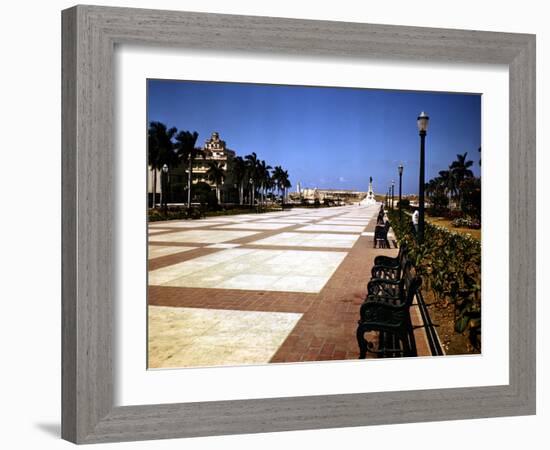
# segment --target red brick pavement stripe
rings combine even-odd
[[[148,304],[157,306],[190,307],[217,309],[227,309],[249,311],[287,312],[304,313],[309,309],[316,299],[317,295],[308,293],[283,292],[225,289],[213,289],[191,288],[160,286],[148,286]]]

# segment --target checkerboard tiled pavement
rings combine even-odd
[[[149,367],[176,367],[357,359],[358,350],[355,336],[359,307],[365,295],[374,258],[378,254],[396,255],[397,249],[374,249],[372,238],[378,206],[348,206],[338,208],[316,209],[293,209],[285,212],[221,217],[197,221],[157,222],[150,224],[148,257],[149,351]],[[423,328],[415,330],[419,355],[430,355]],[[413,323],[421,324],[420,316],[414,307],[411,311]]]

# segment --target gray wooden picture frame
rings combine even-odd
[[[62,12],[62,405],[62,438],[78,443],[88,443],[325,428],[535,414],[535,214],[535,35],[226,15],[88,6],[76,6]],[[114,282],[113,165],[115,148],[113,142],[113,56],[115,45],[128,43],[196,49],[357,58],[385,58],[423,61],[504,64],[509,67],[510,123],[510,212],[509,343],[509,385],[496,386],[261,399],[115,407],[113,401],[113,370]]]

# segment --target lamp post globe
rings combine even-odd
[[[418,210],[419,214],[418,221],[418,233],[417,237],[420,244],[422,244],[424,239],[425,211],[424,199],[425,177],[425,139],[427,132],[429,121],[429,117],[423,110],[417,118],[417,123],[420,139],[420,159],[419,182],[419,206]]]

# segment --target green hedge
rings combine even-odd
[[[445,304],[452,303],[455,309],[455,331],[459,333],[468,333],[472,345],[479,349],[479,340],[481,329],[481,245],[479,241],[467,235],[458,233],[429,223],[425,223],[424,242],[423,246],[418,244],[410,219],[405,214],[400,224],[398,212],[394,210],[388,213],[393,230],[400,245],[406,243],[409,250],[409,255],[423,279],[424,287],[432,291],[436,300]]]

